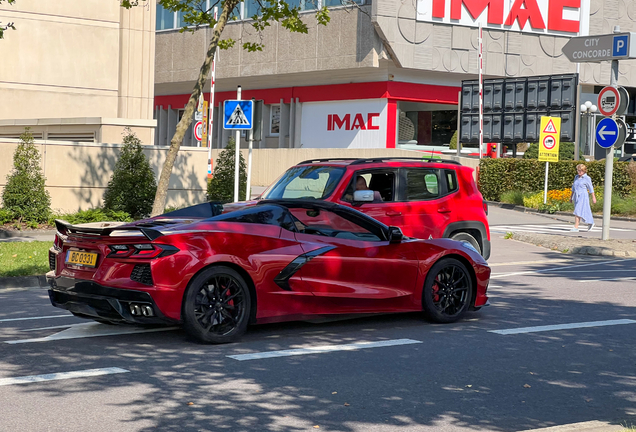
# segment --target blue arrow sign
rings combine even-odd
[[[607,117],[601,120],[598,124],[596,128],[596,140],[599,145],[604,148],[609,148],[613,146],[617,141],[619,137],[619,130],[617,122],[611,118]]]
[[[253,128],[253,102],[250,100],[226,100],[224,103],[224,122],[223,129],[242,130],[249,130]]]

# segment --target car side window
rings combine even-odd
[[[454,170],[445,170],[448,188],[448,193],[454,192],[454,191],[458,190],[458,186],[457,182],[456,173]]]
[[[407,169],[406,176],[406,201],[416,201],[429,200],[437,198],[440,196],[439,178],[437,169]]]
[[[359,181],[362,184],[362,180],[357,180],[360,178],[364,179],[364,183],[368,189],[376,192],[374,202],[390,202],[395,201],[395,180],[396,176],[393,171],[367,171],[363,172],[356,172],[352,178],[343,196],[342,200],[348,202],[352,202],[353,198],[353,194]]]
[[[321,236],[325,236],[344,239],[367,241],[382,241],[378,236],[367,229],[333,212],[323,209],[289,208],[290,212],[296,220],[296,227],[300,233]]]

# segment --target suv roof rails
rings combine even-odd
[[[334,158],[312,159],[303,161],[298,163],[297,165],[312,163],[326,162],[335,161],[351,161],[350,165],[355,165],[369,163],[376,163],[385,161],[398,160],[409,160],[422,162],[441,163],[448,163],[457,165],[461,165],[459,161],[426,158],[398,157],[380,157],[376,158]]]
[[[330,158],[312,159],[306,160],[298,163],[297,165],[311,163],[327,162],[334,161],[353,161],[358,159],[350,157],[348,158]]]
[[[447,160],[427,158],[422,158],[400,157],[379,157],[377,158],[356,159],[356,160],[350,164],[353,165],[368,163],[374,163],[386,161],[399,160],[408,160],[424,162],[441,163],[449,163],[458,165],[462,164],[458,162],[453,160]]]

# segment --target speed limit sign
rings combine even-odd
[[[202,139],[203,125],[202,121],[198,121],[195,125],[194,130],[194,135],[197,141],[201,141]]]

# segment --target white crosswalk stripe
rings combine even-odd
[[[524,225],[496,225],[490,226],[490,231],[499,233],[514,232],[544,233],[553,234],[562,234],[569,231],[573,228],[573,224],[561,224],[539,225],[528,224]],[[588,232],[587,229],[588,227],[585,223],[579,226],[579,232],[582,233]],[[589,232],[598,233],[602,232],[602,227],[596,226]],[[633,231],[628,229],[614,228],[610,228],[610,231]]]

